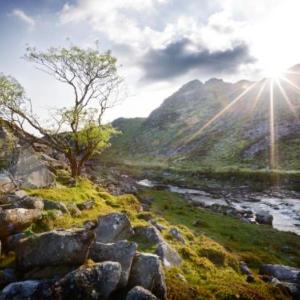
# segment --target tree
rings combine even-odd
[[[43,122],[33,111],[31,100],[26,97],[23,87],[12,77],[0,75],[0,117],[8,123],[11,130],[33,144],[37,142],[44,144],[59,152],[64,154],[70,166],[72,177],[79,176],[86,161],[109,146],[109,139],[118,132],[110,125],[101,124],[103,116],[108,109],[115,105],[118,100],[118,93],[121,80],[117,72],[116,59],[108,52],[102,53],[97,49],[82,49],[78,47],[72,46],[68,48],[51,48],[44,52],[38,51],[34,48],[28,48],[25,59],[33,63],[40,69],[69,86],[73,91],[74,96],[72,105],[55,110],[49,122]]]

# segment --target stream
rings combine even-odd
[[[273,227],[281,231],[286,231],[293,232],[300,235],[300,198],[283,195],[279,194],[275,195],[262,192],[260,193],[246,193],[242,194],[238,193],[237,194],[233,193],[228,195],[217,194],[196,189],[184,188],[172,185],[167,185],[163,186],[156,182],[146,179],[136,182],[139,186],[151,188],[163,187],[172,192],[184,195],[186,200],[203,207],[210,209],[220,207],[233,210],[238,213],[241,212],[247,212],[247,218],[242,219],[248,222],[255,222],[255,216],[262,211],[273,216]]]

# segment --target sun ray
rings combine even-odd
[[[282,96],[283,94],[283,97],[288,105],[292,113],[293,113],[297,120],[299,119],[299,117],[295,108],[288,96],[286,92],[282,86],[279,80],[276,80],[276,84],[279,88],[279,91],[280,89]]]
[[[293,82],[287,78],[286,77],[282,77],[281,79],[286,82],[291,86],[293,87],[300,92],[300,87]]]
[[[251,90],[259,83],[257,82],[256,82],[252,84],[247,88],[232,101],[225,107],[213,117],[206,123],[196,132],[186,141],[188,143],[193,140],[201,134],[207,128],[214,122],[218,119],[227,111],[238,102]]]
[[[269,100],[270,104],[269,110],[270,109],[269,113],[270,113],[269,119],[270,133],[270,166],[271,170],[275,170],[276,168],[277,163],[276,162],[276,153],[275,136],[275,132],[274,113],[274,80],[270,80],[270,96]]]
[[[266,85],[267,81],[265,80],[260,88],[254,101],[250,110],[250,113],[253,113],[260,99]]]

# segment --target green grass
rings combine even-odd
[[[146,189],[143,194],[153,197],[152,211],[157,214],[162,216],[170,223],[175,225],[182,224],[186,226],[196,234],[204,234],[220,243],[228,250],[236,254],[242,259],[246,261],[251,267],[257,267],[262,263],[280,263],[295,266],[300,266],[300,237],[295,234],[282,232],[275,230],[268,226],[259,225],[244,223],[234,218],[214,213],[204,209],[195,208],[187,203],[182,196],[166,191],[158,191]],[[193,225],[196,220],[200,220],[202,224],[198,227]]]

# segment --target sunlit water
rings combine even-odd
[[[217,198],[213,197],[207,192],[195,189],[183,188],[171,185],[165,187],[172,192],[187,195],[193,202],[197,202],[200,205],[206,207],[216,204],[224,206],[233,207],[237,209],[250,210],[256,213],[263,210],[269,212],[273,217],[273,227],[282,231],[288,231],[296,233],[300,236],[300,199],[287,198],[283,199],[274,197],[267,197],[264,195],[255,197],[257,201],[252,201],[241,199],[231,201],[221,197]],[[145,179],[138,182],[138,185],[151,188],[160,185],[147,179]]]

